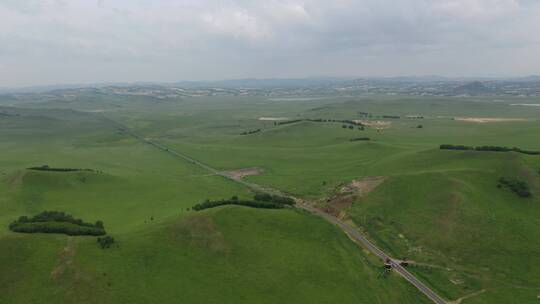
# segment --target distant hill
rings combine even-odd
[[[490,88],[480,81],[474,81],[472,82],[466,83],[462,85],[457,86],[454,90],[455,95],[456,94],[464,94],[475,95],[484,94],[492,92],[491,88]]]

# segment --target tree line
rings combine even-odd
[[[261,129],[254,129],[256,130],[251,130],[242,132],[240,135],[247,135],[256,133],[261,132]]]
[[[205,202],[197,204],[192,207],[193,210],[198,211],[211,208],[227,205],[238,205],[250,207],[254,208],[273,209],[279,209],[284,208],[285,205],[271,202],[248,200],[232,199],[225,199],[213,201],[207,200]]]
[[[368,137],[359,137],[355,138],[351,138],[350,140],[351,142],[356,141],[370,141],[370,138]]]
[[[92,169],[72,168],[54,168],[50,167],[47,165],[43,165],[41,166],[31,167],[27,168],[28,170],[45,171],[63,172],[67,172],[80,171],[94,172],[94,170]]]
[[[236,196],[231,197],[233,198],[212,201],[208,200],[193,206],[192,209],[196,211],[227,205],[238,205],[250,207],[254,208],[271,209],[281,209],[295,204],[294,199],[288,197],[263,193],[255,193],[253,200],[246,200],[240,199]]]
[[[91,235],[98,236],[106,234],[103,222],[99,220],[92,224],[83,221],[63,212],[55,211],[45,211],[32,217],[20,216],[19,219],[13,222],[9,225],[9,229],[14,232],[31,233],[36,233],[40,232],[45,233],[61,233],[69,235]]]
[[[535,151],[525,150],[515,147],[511,148],[507,147],[495,146],[477,146],[475,147],[473,146],[455,145],[445,144],[440,145],[440,149],[449,150],[461,150],[478,151],[482,151],[505,152],[516,152],[524,154],[533,155],[540,155],[540,151]]]
[[[255,201],[272,202],[280,204],[290,205],[294,205],[295,203],[294,199],[284,196],[275,195],[267,193],[257,193],[253,196]]]

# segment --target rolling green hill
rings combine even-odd
[[[257,97],[186,98],[173,101],[100,95],[84,96],[72,102],[28,102],[9,110],[19,115],[0,117],[0,227],[0,260],[9,262],[0,264],[0,303],[278,303],[430,303],[414,287],[395,274],[384,274],[382,264],[326,221],[293,209],[265,210],[228,206],[197,212],[188,209],[204,200],[252,196],[248,189],[139,141],[118,129],[102,116],[119,121],[142,136],[168,145],[223,171],[253,168],[260,174],[243,178],[324,205],[346,184],[367,177],[384,177],[384,182],[342,210],[375,243],[396,258],[412,259],[409,269],[449,301],[473,294],[461,303],[535,303],[540,292],[540,271],[536,267],[540,249],[538,222],[540,214],[540,157],[509,152],[446,151],[438,148],[440,144],[513,146],[529,150],[540,150],[540,109],[525,109],[511,106],[512,100],[494,103],[482,96],[474,99],[389,97],[347,98],[283,101]],[[22,215],[33,215],[45,210],[59,210],[92,222],[100,219],[117,242],[111,249],[101,249],[94,238],[44,234],[19,234],[8,231],[8,224]],[[369,121],[385,121],[384,128],[369,127],[364,130],[342,128],[342,123],[304,121],[280,126],[259,117],[356,119],[365,120],[360,112],[373,113]],[[527,182],[534,196],[522,199],[506,187],[497,187],[500,177]],[[96,171],[60,172],[26,170],[41,165],[63,168],[88,168]],[[483,123],[459,120],[455,117],[511,118],[520,120]],[[251,135],[240,135],[244,130],[262,129]],[[357,137],[370,137],[370,141],[349,141]],[[398,115],[401,119],[383,119],[383,115]],[[406,115],[425,117],[414,120]]]

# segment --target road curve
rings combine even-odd
[[[339,227],[346,233],[370,252],[377,256],[384,262],[389,262],[393,270],[403,277],[436,304],[447,304],[447,302],[430,288],[405,269],[400,263],[392,258],[381,250],[365,237],[356,229],[352,226],[342,221],[336,217],[322,211],[311,206],[300,199],[292,197],[297,201],[297,207],[319,216],[331,223]],[[187,155],[172,149],[164,145],[141,136],[131,131],[126,126],[103,115],[101,117],[114,125],[125,133],[144,143],[148,144],[198,166],[220,176],[241,184],[253,190],[262,192],[283,194],[281,191],[260,186],[260,185],[244,181],[240,179],[234,178],[222,172]]]

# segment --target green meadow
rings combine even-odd
[[[430,303],[423,295],[397,274],[385,272],[380,261],[349,239],[340,229],[315,216],[293,209],[268,210],[227,205],[194,213],[190,207],[203,201],[233,197],[250,198],[252,194],[247,188],[140,141],[119,130],[108,119],[119,122],[144,137],[161,143],[222,171],[256,167],[260,172],[243,179],[301,197],[323,207],[346,183],[368,177],[384,177],[384,182],[370,192],[357,198],[341,211],[381,248],[395,258],[411,260],[409,269],[448,301],[465,297],[461,303],[537,303],[540,285],[540,156],[506,152],[451,151],[438,149],[440,144],[505,146],[540,151],[540,107],[512,106],[516,103],[540,103],[540,99],[451,98],[388,96],[284,100],[261,97],[208,97],[160,100],[152,98],[83,93],[74,100],[29,100],[16,103],[0,100],[0,111],[19,114],[0,117],[0,228],[0,303]],[[22,215],[33,215],[46,210],[63,211],[91,223],[101,219],[116,242],[110,249],[100,249],[94,237],[72,237],[56,234],[24,234],[8,231],[8,225]],[[501,177],[527,182],[533,196],[524,199],[497,183]],[[343,127],[341,122],[313,122],[306,119],[362,120],[381,124],[364,129]],[[25,168],[44,165],[61,168],[88,168],[92,171],[60,172],[33,171]],[[273,118],[303,121],[279,126]],[[359,137],[369,137],[370,141],[350,141]],[[477,122],[478,118],[496,118],[488,122]],[[262,131],[247,135],[241,133],[258,129]]]

